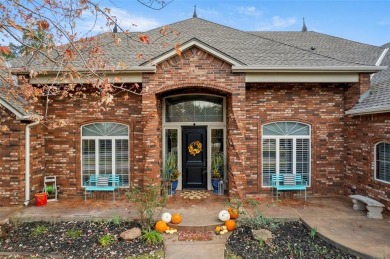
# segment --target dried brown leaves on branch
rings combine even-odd
[[[87,0],[5,0],[0,2],[0,97],[4,99],[18,101],[29,111],[37,113],[34,109],[36,103],[44,104],[45,108],[35,116],[41,120],[47,120],[47,114],[53,99],[57,98],[72,101],[79,98],[84,99],[91,95],[95,100],[92,105],[98,110],[107,110],[117,97],[128,99],[130,94],[142,94],[142,87],[137,84],[124,84],[115,71],[125,70],[135,64],[130,60],[144,63],[151,59],[145,51],[149,48],[170,48],[175,50],[177,54],[181,54],[180,45],[175,43],[175,38],[180,34],[166,26],[162,27],[160,31],[152,36],[147,33],[139,33],[131,32],[129,28],[122,28],[116,17],[111,14],[111,9],[100,6],[97,1]],[[109,52],[124,46],[135,50],[121,60],[114,60],[109,56]],[[161,9],[172,1],[138,1],[142,4],[154,9]],[[51,126],[64,124],[57,122],[52,122]],[[5,120],[6,116],[0,113],[0,119]],[[98,35],[94,35],[97,30],[101,31]],[[113,33],[114,26],[118,33]]]

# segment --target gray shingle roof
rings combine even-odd
[[[344,60],[352,63],[376,65],[375,64],[383,51],[383,47],[374,46],[349,40],[315,32],[309,31],[305,32],[250,32],[253,34],[265,38],[281,42],[307,50],[317,54],[326,56],[341,60]]]
[[[4,89],[9,86],[7,81],[5,81],[1,76],[0,78],[0,104],[9,110],[14,114],[20,119],[24,119],[28,118],[29,114],[24,108],[25,106],[25,101],[20,97],[16,97],[8,93],[9,92]]]
[[[152,44],[145,44],[138,41],[138,36],[142,33],[130,33],[128,37],[123,32],[115,35],[121,39],[121,45],[115,45],[112,33],[107,33],[96,36],[102,46],[103,53],[98,56],[107,64],[107,69],[114,67],[118,70],[145,65],[151,61],[172,50],[175,43],[183,44],[194,38],[246,66],[291,67],[351,67],[374,66],[386,46],[378,47],[314,32],[245,32],[198,18],[192,18],[169,25],[169,29],[176,32],[162,37],[158,28],[145,32]],[[381,106],[390,106],[390,92],[389,88],[390,70],[388,69],[374,76],[372,82],[372,92],[370,96],[354,107],[353,112],[357,109],[366,109]],[[58,69],[57,65],[47,61],[46,57],[36,56],[32,58],[27,58],[31,61],[25,71],[30,71],[30,69],[48,71]],[[26,57],[13,60],[13,67],[22,67],[26,66]],[[72,64],[79,69],[84,69],[85,65],[79,56]],[[390,53],[388,53],[381,65],[389,66]],[[89,60],[88,46],[82,53],[84,60]],[[56,59],[54,51],[50,57]],[[136,58],[142,53],[143,59]]]
[[[99,55],[107,64],[107,66],[120,68],[119,64],[129,66],[138,66],[172,49],[175,43],[183,43],[195,38],[248,66],[282,66],[291,67],[314,66],[351,66],[374,65],[381,52],[379,47],[358,43],[321,34],[308,32],[286,33],[263,32],[249,33],[214,23],[198,18],[192,18],[172,24],[168,27],[179,35],[169,34],[165,37],[161,37],[160,28],[145,32],[153,43],[149,45],[128,39],[124,33],[116,34],[121,40],[121,45],[115,46],[111,32],[96,36],[103,45],[103,54]],[[37,70],[55,70],[56,66],[47,62],[45,58],[34,57],[31,67]],[[13,61],[13,67],[20,67],[25,66],[25,58]],[[85,66],[79,57],[73,64],[80,69]],[[87,51],[83,50],[84,61],[88,59]],[[139,53],[143,54],[144,60],[136,59]],[[129,34],[136,39],[140,33]],[[55,52],[50,55],[55,58]],[[314,46],[316,50],[310,50]],[[332,56],[332,50],[336,50]]]
[[[360,102],[355,105],[348,113],[351,114],[377,113],[382,112],[390,112],[390,49],[382,60],[381,65],[387,66],[387,69],[376,74],[372,77],[371,82],[371,87],[369,95]],[[390,48],[390,43],[381,46],[385,48]]]

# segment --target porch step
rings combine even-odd
[[[179,224],[175,224],[169,223],[167,224],[169,227],[177,229],[179,231],[212,231],[216,228],[215,227],[223,225],[223,222],[219,221],[212,222],[208,222],[204,224],[200,223],[201,222],[196,223],[194,222],[190,223],[190,222],[183,224],[184,223]]]

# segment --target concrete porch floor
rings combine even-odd
[[[280,199],[277,203],[267,198],[262,200],[260,208],[264,216],[281,220],[295,220],[302,219],[309,227],[317,228],[318,234],[329,240],[336,245],[349,249],[362,257],[390,258],[390,216],[388,212],[384,213],[384,220],[367,219],[365,211],[353,211],[352,206],[352,201],[345,197],[310,197],[307,202],[299,198],[289,199]],[[112,219],[115,215],[128,220],[137,219],[137,212],[124,195],[115,201],[108,194],[105,198],[101,197],[85,200],[81,198],[61,198],[57,201],[53,201],[42,207],[31,205],[27,207],[0,208],[0,219],[3,223],[9,219],[23,221],[48,220],[79,220]],[[227,208],[225,201],[227,197],[212,194],[206,199],[194,200],[184,199],[177,195],[170,198],[168,204],[162,211],[181,213],[183,220],[181,226],[207,226],[219,224],[218,215],[219,211]],[[203,250],[207,247],[220,253],[212,258],[223,258],[223,244],[206,244],[193,242],[187,243],[170,242],[166,242],[166,258],[175,258],[175,245],[178,250],[190,246],[194,251],[194,258],[202,258],[195,255],[201,245]],[[220,249],[215,249],[216,245]]]

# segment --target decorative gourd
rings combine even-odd
[[[234,208],[229,208],[228,211],[230,215],[230,219],[237,219],[239,217],[239,213],[238,209]]]
[[[224,210],[223,210],[219,212],[218,218],[222,221],[224,222],[230,219],[230,215],[228,211]]]
[[[225,223],[225,225],[227,229],[227,230],[232,231],[236,228],[236,224],[234,220],[227,220]]]
[[[167,229],[168,227],[166,222],[162,220],[158,221],[157,221],[155,225],[155,230],[161,233],[164,233]]]
[[[174,224],[180,224],[182,220],[181,215],[177,213],[173,214],[172,217],[171,222]]]
[[[172,216],[170,213],[166,212],[162,214],[161,219],[163,221],[167,223],[171,222]]]

